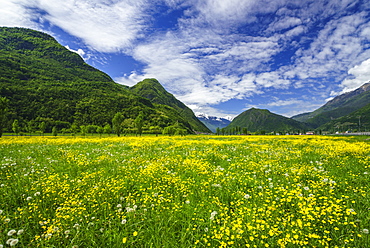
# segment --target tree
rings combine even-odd
[[[143,112],[140,112],[140,113],[137,117],[134,122],[135,122],[135,125],[137,129],[137,133],[141,136],[142,134],[142,130],[144,119],[144,117]]]
[[[156,134],[157,137],[161,132],[161,128],[158,126],[150,126],[149,131],[150,133],[155,134]]]
[[[82,136],[86,136],[87,131],[88,133],[87,126],[83,125],[81,127],[80,125],[81,134]]]
[[[16,118],[13,122],[12,127],[13,132],[17,135],[19,134],[20,130],[19,123],[17,119]]]
[[[78,132],[78,128],[77,124],[73,123],[71,126],[71,129],[70,127],[73,136]]]
[[[6,116],[8,109],[8,104],[9,100],[8,99],[4,97],[0,97],[0,137],[2,137],[3,131],[6,124]]]
[[[122,123],[124,119],[122,113],[118,112],[119,113],[116,113],[112,120],[113,127],[114,131],[117,135],[119,138],[122,131]]]
[[[91,133],[92,134],[97,132],[97,130],[98,126],[94,125],[88,125],[86,126],[87,130],[87,133]]]
[[[107,123],[104,127],[104,133],[109,134],[110,135],[112,131],[112,129],[110,125],[108,124]]]
[[[162,133],[165,135],[167,135],[171,136],[175,134],[175,127],[173,126],[169,126],[164,128]]]
[[[32,120],[28,122],[27,125],[27,129],[30,135],[31,136],[34,131],[35,122],[36,121]]]
[[[39,125],[40,132],[41,132],[43,136],[44,136],[44,135],[46,128],[46,123],[45,122],[41,122]]]
[[[248,131],[246,127],[245,126],[242,130],[243,134],[246,135],[248,134]]]
[[[216,133],[218,135],[222,134],[221,133],[221,129],[218,127],[217,126]]]
[[[52,134],[53,136],[57,136],[58,135],[58,131],[56,126],[55,125],[52,129]]]
[[[121,125],[125,134],[125,135],[129,133],[133,130],[134,130],[135,122],[133,119],[129,118],[123,121]]]
[[[97,131],[97,132],[100,136],[101,137],[104,132],[104,128],[100,126],[98,126]]]

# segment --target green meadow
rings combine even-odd
[[[219,136],[149,137],[4,137],[0,139],[0,247],[219,247],[370,247],[369,235],[370,223],[370,195],[369,185],[370,143],[365,137],[291,136]]]

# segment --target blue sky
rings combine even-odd
[[[267,109],[275,113],[284,115],[289,117],[304,112],[313,111],[338,94],[355,89],[370,80],[370,0],[201,0],[26,0],[0,0],[0,26],[17,27],[26,27],[46,32],[52,35],[64,46],[80,54],[86,62],[107,73],[118,83],[131,86],[146,78],[157,78],[164,87],[196,112],[222,117],[235,116],[252,107]]]

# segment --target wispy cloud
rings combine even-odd
[[[147,77],[157,78],[168,90],[194,109],[214,111],[213,106],[234,99],[243,99],[272,92],[276,93],[305,88],[312,94],[317,94],[318,100],[323,101],[329,97],[331,92],[339,92],[357,87],[369,76],[368,65],[370,57],[370,19],[368,15],[370,8],[366,1],[356,0],[297,1],[293,0],[155,0],[93,0],[68,0],[60,2],[44,0],[10,0],[2,4],[0,11],[0,25],[13,26],[23,26],[40,29],[44,21],[58,27],[82,40],[92,52],[114,53],[119,52],[131,56],[145,66],[114,80],[124,84],[132,85]],[[154,25],[156,16],[160,10],[158,6],[166,6],[169,14],[175,10],[179,13],[175,24],[168,29],[164,28],[156,29]],[[301,98],[282,99],[265,106],[278,107],[290,106],[292,112],[314,106],[302,94]],[[167,12],[160,15],[165,16]]]
[[[0,20],[0,24],[10,25],[8,20],[14,19],[12,26],[29,26],[32,22],[31,26],[39,26],[38,23],[48,22],[52,25],[57,26],[70,34],[80,38],[92,49],[101,52],[116,52],[124,50],[131,47],[136,39],[142,35],[142,31],[145,27],[148,3],[144,0],[108,1],[98,0],[94,1],[82,0],[77,1],[73,0],[56,1],[42,0],[11,0],[11,4],[5,3],[8,10],[1,10],[2,16],[5,20]]]
[[[26,0],[2,0],[0,3],[0,26],[17,27],[22,27],[38,29],[39,31],[39,27],[38,23],[34,22],[33,17],[33,11],[24,7],[30,2]]]
[[[370,82],[370,59],[364,61],[360,64],[355,66],[348,70],[348,74],[352,75],[350,76],[343,81],[341,85],[343,87],[343,91],[341,93],[347,92],[355,89],[361,86],[366,83]]]

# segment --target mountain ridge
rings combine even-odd
[[[275,114],[266,109],[251,108],[243,112],[234,118],[232,122],[225,129],[229,130],[236,127],[245,128],[250,132],[262,132],[260,131],[269,132],[275,132],[279,133],[292,132],[302,132],[311,128],[310,126],[306,124],[281,115]]]
[[[146,98],[150,100],[154,103],[166,105],[171,107],[177,110],[181,116],[189,122],[193,129],[199,132],[203,132],[207,133],[212,132],[200,121],[199,121],[191,109],[189,108],[183,103],[177,99],[170,93],[159,83],[157,79],[152,78],[150,79],[146,79],[129,88],[130,91],[142,97]]]
[[[361,108],[370,103],[370,83],[366,83],[354,90],[340,95],[336,97],[329,101],[321,107],[312,112],[307,113],[303,113],[292,117],[291,118],[299,121],[309,123],[313,125],[317,128],[334,119],[342,117],[351,113]]]
[[[50,35],[29,29],[0,27],[0,96],[10,99],[6,126],[7,130],[11,130],[12,121],[17,119],[24,130],[38,129],[41,122],[46,122],[48,132],[53,125],[60,129],[70,130],[74,124],[78,128],[85,125],[93,125],[102,126],[111,123],[112,119],[117,112],[121,112],[125,120],[125,129],[133,131],[135,127],[134,120],[142,112],[144,117],[143,124],[146,131],[154,130],[155,132],[171,125],[175,125],[188,133],[193,133],[193,130],[198,131],[196,127],[191,126],[187,120],[183,118],[177,110],[170,106],[153,102],[130,91],[129,87],[116,83],[105,73],[85,63],[80,56],[61,45]]]

